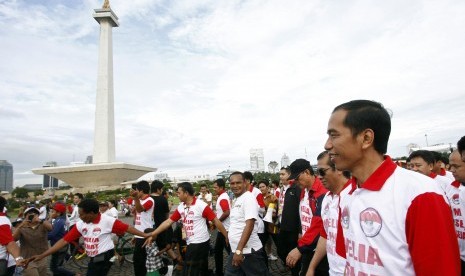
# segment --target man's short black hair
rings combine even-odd
[[[413,152],[409,155],[409,159],[411,160],[415,158],[421,158],[428,164],[430,164],[435,165],[433,164],[437,161],[436,160],[432,152],[427,150],[418,150]]]
[[[214,183],[216,183],[219,188],[223,188],[224,190],[225,186],[225,182],[224,179],[220,178],[214,181]]]
[[[203,183],[199,186],[202,187],[208,188],[207,185],[208,184]]]
[[[281,167],[280,171],[281,170],[285,170],[288,174],[291,174],[290,167],[289,166],[283,167],[285,166]]]
[[[244,173],[238,171],[234,171],[236,172],[231,173],[229,177],[229,181],[233,175],[241,175],[242,179],[242,180],[246,180],[245,179]]]
[[[465,136],[464,136],[462,137],[461,137],[459,141],[457,143],[457,148],[459,153],[461,154],[465,153],[462,151],[465,151]]]
[[[5,198],[1,196],[0,197],[0,212],[4,212],[4,207],[6,206],[7,202]]]
[[[442,161],[442,157],[441,153],[434,151],[430,151],[430,152],[432,155],[434,159],[434,163],[439,162],[437,161]]]
[[[147,181],[143,180],[140,181],[136,183],[138,192],[139,191],[141,191],[145,194],[150,194],[150,185]]]
[[[263,180],[258,181],[258,186],[262,183],[264,183],[268,188],[269,186],[269,181],[265,179],[261,179]]]
[[[77,196],[81,201],[84,197],[82,193],[81,193],[75,193],[74,196]]]
[[[374,134],[374,149],[381,154],[386,154],[391,128],[391,116],[381,103],[368,100],[354,100],[342,104],[336,107],[333,111],[333,113],[339,110],[343,110],[348,111],[343,122],[344,126],[350,129],[353,136],[354,137],[367,129],[373,130]]]
[[[89,198],[85,198],[87,199],[83,199],[78,205],[78,208],[81,208],[84,213],[91,213],[98,214],[99,212],[99,203],[97,200]]]
[[[187,192],[189,195],[193,196],[195,192],[193,187],[191,183],[187,182],[183,182],[179,184],[178,185],[178,190],[180,187],[183,192]]]
[[[248,181],[253,182],[254,178],[252,173],[250,171],[246,171],[243,173],[244,179],[245,180],[250,180]]]
[[[158,191],[161,191],[163,189],[164,185],[161,181],[157,180],[153,180],[155,181],[152,181],[151,186],[151,192],[154,193]]]
[[[279,181],[277,180],[272,180],[272,182],[271,182],[274,186],[279,187]]]

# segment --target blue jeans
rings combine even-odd
[[[268,269],[266,255],[263,248],[256,251],[252,249],[252,252],[249,254],[244,254],[244,260],[240,266],[232,266],[232,260],[234,253],[231,253],[228,257],[225,272],[225,276],[234,276],[238,275],[243,276],[254,276],[261,275],[266,276],[270,275]]]

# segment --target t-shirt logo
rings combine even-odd
[[[94,228],[92,232],[93,236],[98,236],[101,232],[101,228],[97,227],[98,228]]]
[[[454,194],[452,197],[452,201],[455,205],[459,205],[460,203],[459,198],[459,194]]]
[[[329,203],[327,203],[324,208],[323,211],[324,215],[328,215],[329,209]]]
[[[85,236],[87,235],[88,229],[87,228],[83,228],[82,231],[82,235]]]
[[[350,228],[349,227],[349,221],[350,217],[348,208],[347,206],[343,208],[341,215],[341,226],[346,229]]]
[[[378,212],[378,211],[373,208],[368,208],[366,209],[360,213],[360,225],[362,229],[362,230],[367,237],[374,237],[378,235],[382,227],[382,221],[381,217]]]

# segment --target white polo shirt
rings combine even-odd
[[[72,242],[82,236],[84,240],[84,245],[86,252],[89,257],[94,257],[99,254],[105,252],[114,248],[114,244],[111,238],[111,234],[114,233],[122,236],[128,229],[128,225],[121,222],[121,221],[107,215],[103,215],[99,213],[96,219],[90,223],[86,223],[81,220],[77,222],[75,227],[66,234],[63,239],[68,242]]]
[[[224,212],[229,210],[231,209],[230,204],[230,200],[228,195],[224,190],[218,197],[216,203],[216,216],[218,219],[222,216]],[[227,232],[230,224],[230,220],[229,216],[224,220],[223,219],[222,223],[225,228]],[[222,233],[217,233],[220,234]]]
[[[310,227],[313,214],[310,208],[309,195],[309,193],[307,189],[303,189],[302,191],[301,198],[299,205],[299,212],[301,223],[301,231],[302,237],[305,233]]]
[[[185,231],[186,235],[186,241],[187,245],[191,244],[196,244],[205,242],[209,240],[210,236],[208,230],[206,220],[211,221],[216,217],[214,213],[208,205],[204,202],[194,197],[192,204],[188,208],[183,201],[175,211],[170,218],[173,222],[182,219],[183,227]]]
[[[145,199],[140,199],[140,203],[142,206],[144,210],[143,212],[136,212],[135,216],[134,227],[138,230],[142,232],[144,232],[144,230],[148,228],[152,228],[154,223],[153,222],[154,201],[152,197],[150,195],[146,195]],[[135,236],[135,238],[144,238],[139,236]]]
[[[328,192],[325,196],[322,202],[322,208],[321,217],[323,221],[323,228],[320,234],[322,238],[326,239],[326,247],[327,257],[329,265],[329,275],[333,276],[337,275],[342,276],[344,275],[344,270],[346,262],[345,256],[339,255],[336,251],[336,242],[338,234],[343,238],[342,233],[338,233],[338,223],[340,226],[339,208],[340,200],[348,194],[352,187],[350,185],[350,179],[344,186],[344,187],[339,194],[335,194]]]
[[[446,195],[449,200],[451,206],[452,214],[454,221],[454,225],[456,232],[457,237],[460,251],[460,257],[462,261],[465,261],[465,186],[457,181],[453,181],[449,186],[446,192]]]
[[[353,185],[350,193],[341,200],[341,223],[345,239],[346,263],[346,275],[455,275],[459,274],[460,267],[458,246],[448,203],[442,190],[432,179],[424,175],[398,167],[387,155],[384,161],[380,166],[363,184],[361,188],[356,187],[357,180],[353,178]],[[342,245],[337,243],[337,248]]]
[[[246,220],[252,219],[257,220],[259,219],[258,214],[258,205],[256,199],[248,190],[241,195],[233,200],[230,215],[230,226],[229,228],[228,237],[232,252],[236,250],[241,237],[246,225]],[[250,254],[252,249],[257,250],[261,249],[262,245],[258,236],[258,232],[255,226],[246,245],[243,249],[243,254]]]
[[[430,175],[429,175],[441,188],[444,192],[445,194],[447,190],[448,190],[450,185],[453,181],[448,178],[444,176],[439,175],[434,173],[430,173]]]

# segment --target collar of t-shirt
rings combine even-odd
[[[99,223],[101,218],[101,214],[99,213],[98,212],[97,217],[90,223],[97,224]]]
[[[432,179],[436,178],[437,174],[433,172],[430,172],[429,177],[434,178]]]
[[[333,195],[340,195],[341,192],[348,186],[352,183],[352,179],[348,179],[347,181],[341,189],[337,194],[333,194],[330,190],[328,194],[328,195],[332,196]]]
[[[192,203],[189,205],[191,206],[195,205],[196,201],[196,199],[197,199],[194,195]],[[185,206],[187,206],[185,202],[184,205]]]
[[[442,169],[441,167],[439,175],[444,176],[446,175],[446,171],[443,167]]]
[[[146,195],[145,195],[139,200],[144,200],[148,198],[150,195],[148,194]]]
[[[6,216],[6,213],[2,212],[0,212],[0,216]]]
[[[393,174],[397,167],[397,166],[388,155],[383,156],[385,159],[379,167],[369,176],[367,180],[363,183],[362,188],[373,191],[377,191],[381,190],[381,189],[388,178]],[[358,180],[354,177],[353,176],[352,180],[356,186],[357,181]]]
[[[223,189],[222,191],[221,191],[216,195],[219,196],[225,192]]]
[[[459,182],[459,181],[456,180],[454,181],[450,184],[456,188],[459,188],[461,184],[464,185],[464,184]]]

